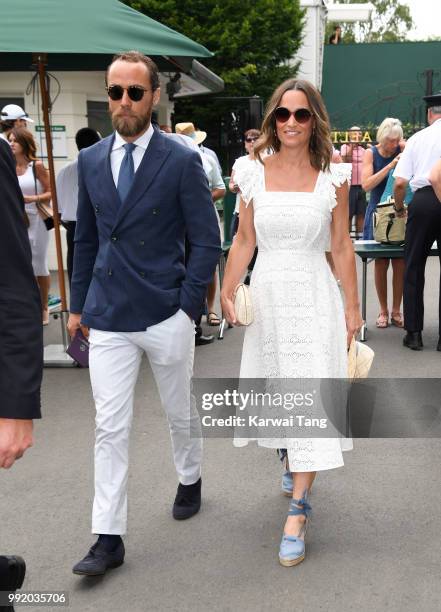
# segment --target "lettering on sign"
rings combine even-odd
[[[333,144],[343,144],[351,142],[350,137],[350,133],[348,130],[344,131],[335,131],[335,130],[331,132],[331,136]],[[363,143],[372,143],[372,139],[370,135],[369,131],[361,131],[362,136],[358,142]],[[354,140],[351,141],[354,142]]]

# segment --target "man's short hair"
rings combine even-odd
[[[117,61],[122,61],[134,63],[143,63],[148,69],[152,91],[156,90],[160,87],[159,72],[157,66],[153,60],[149,57],[136,50],[126,52],[114,55],[113,59],[106,72],[106,85],[107,83],[107,79],[110,67]]]
[[[441,105],[437,105],[439,106],[433,106],[428,109],[434,114],[441,114]]]
[[[151,116],[151,123],[155,125],[159,125],[159,118],[158,111],[154,110],[153,109]]]
[[[15,124],[15,120],[9,120],[5,121],[0,121],[0,127],[2,132],[8,131],[13,129]]]
[[[100,140],[101,140],[101,137],[97,131],[89,127],[85,127],[78,130],[75,136],[75,139],[78,150],[82,150],[83,149],[91,146]]]

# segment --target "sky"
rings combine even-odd
[[[415,40],[420,40],[425,39],[430,36],[441,36],[441,0],[402,0],[403,3],[407,4],[410,8],[411,13],[415,26],[414,30],[409,33],[409,38]]]

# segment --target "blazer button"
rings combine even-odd
[[[108,275],[111,276],[113,275],[113,271],[110,267],[108,270]]]
[[[111,237],[111,239],[114,243],[115,242],[118,240],[117,235],[116,237],[115,235]]]
[[[152,213],[154,214],[152,215],[156,215],[158,212],[158,210],[157,209],[153,209]]]
[[[95,206],[95,212],[98,213],[99,213],[99,206]]]
[[[142,271],[139,273],[142,278],[146,277],[145,276],[145,272]]]
[[[138,243],[142,246],[146,245],[145,244],[145,241],[143,240],[142,240]]]

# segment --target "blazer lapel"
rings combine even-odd
[[[120,207],[115,222],[116,226],[125,215],[134,207],[151,185],[155,177],[170,153],[170,149],[166,146],[166,137],[162,136],[156,128],[141,162],[136,172],[132,186],[125,201]]]

